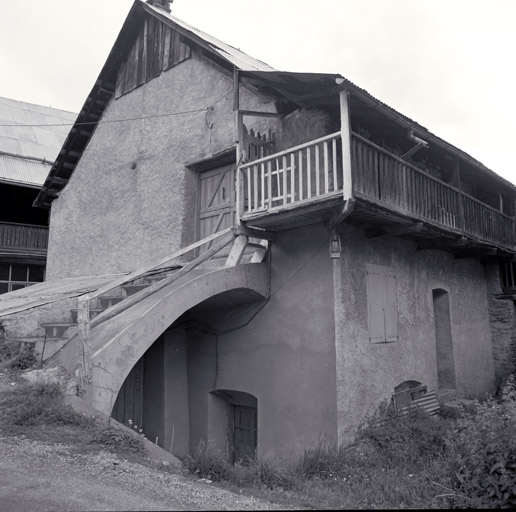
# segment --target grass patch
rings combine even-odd
[[[5,389],[0,395],[0,431],[8,435],[23,435],[40,441],[71,444],[74,453],[87,453],[105,450],[118,454],[126,458],[143,462],[144,458],[144,451],[143,440],[119,429],[113,428],[102,428],[96,425],[93,419],[76,412],[72,407],[64,403],[64,395],[59,385],[55,383],[30,383],[18,381],[15,386]],[[12,372],[9,380],[15,380],[19,374]]]
[[[417,408],[403,417],[386,408],[361,429],[355,442],[349,447],[339,447],[324,440],[308,448],[296,463],[288,463],[280,459],[259,457],[242,465],[230,465],[223,454],[204,444],[186,462],[190,472],[199,477],[251,490],[259,497],[315,510],[356,508],[361,509],[439,508],[507,508],[516,506],[516,386],[512,377],[505,387],[501,400],[489,399],[466,410],[444,410],[442,415],[431,417]]]
[[[19,383],[11,389],[6,390],[1,396],[0,409],[5,423],[18,426],[65,425],[86,425],[90,420],[75,412],[70,406],[64,404],[64,396],[58,384],[52,383],[39,383],[35,384],[25,383]]]
[[[512,377],[506,385],[500,399],[489,398],[467,410],[444,410],[441,416],[431,417],[416,409],[405,416],[400,416],[387,409],[364,426],[351,446],[341,447],[324,440],[306,448],[299,460],[290,461],[258,454],[255,459],[233,465],[228,463],[225,455],[207,443],[201,443],[195,453],[183,460],[189,474],[232,490],[293,507],[317,510],[331,509],[470,508],[510,508],[516,504],[516,386]],[[50,441],[70,443],[77,452],[94,451],[106,449],[134,461],[144,463],[143,440],[115,428],[99,429],[91,421],[64,404],[62,392],[57,384],[18,384],[0,395],[0,429]]]

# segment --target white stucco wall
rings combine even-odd
[[[111,100],[101,121],[108,121],[190,111],[212,107],[212,110],[150,119],[102,124],[98,126],[68,184],[52,205],[47,270],[47,280],[62,277],[133,270],[144,264],[158,260],[179,247],[196,240],[196,173],[185,168],[185,164],[204,158],[232,146],[234,141],[233,77],[219,70],[205,59],[194,54],[191,58],[117,100]],[[274,110],[274,104],[253,94],[241,87],[241,107],[246,109]],[[264,118],[257,118],[256,122],[264,124]]]
[[[336,317],[338,337],[336,341],[337,391],[337,410],[340,442],[348,442],[362,419],[376,409],[382,401],[390,400],[394,387],[406,380],[417,380],[428,386],[428,390],[437,390],[437,364],[432,289],[443,289],[449,293],[452,335],[457,388],[466,396],[479,397],[494,389],[494,374],[492,345],[484,269],[479,261],[472,259],[454,259],[453,255],[439,250],[418,251],[414,242],[398,238],[367,239],[359,228],[347,225],[342,232],[343,251],[335,273],[340,276]],[[399,341],[391,343],[373,343],[369,340],[366,268],[367,263],[392,267],[396,276],[399,329]]]

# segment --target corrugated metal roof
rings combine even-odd
[[[0,155],[0,181],[23,184],[41,187],[43,184],[52,166],[51,163],[46,163],[42,161],[18,158],[5,155]]]
[[[212,49],[218,53],[224,58],[242,70],[275,71],[275,69],[262,61],[250,56],[236,48],[196,28],[166,12],[162,9],[146,3],[145,0],[138,0],[157,13],[168,18],[176,24],[186,30],[196,35],[210,45]]]
[[[41,186],[44,182],[50,168],[58,154],[70,129],[76,118],[77,114],[48,107],[0,97],[0,180],[24,184]]]

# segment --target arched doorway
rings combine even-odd
[[[210,433],[213,440],[218,438],[226,444],[228,461],[233,464],[237,462],[246,463],[255,459],[258,442],[258,402],[256,397],[251,394],[234,390],[220,389],[210,393],[218,405],[212,406],[212,413],[209,420],[211,424]]]
[[[434,320],[436,347],[436,354],[438,385],[439,389],[454,389],[456,385],[455,369],[452,337],[449,293],[445,290],[441,289],[434,289],[432,292],[434,316]]]

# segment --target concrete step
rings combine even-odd
[[[103,308],[90,308],[89,311],[89,315],[91,321],[94,318],[104,310]],[[72,309],[70,310],[71,316],[71,322],[73,323],[77,323],[78,321],[77,309]]]
[[[57,322],[53,323],[48,323],[40,324],[40,326],[44,328],[46,333],[47,339],[52,338],[50,339],[63,338],[67,339],[66,332],[70,327],[78,325],[76,323],[66,322]]]
[[[118,296],[101,296],[97,298],[100,308],[105,309],[106,309],[122,301],[126,297]]]
[[[151,284],[149,283],[144,283],[140,284],[133,284],[123,285],[122,287],[125,291],[127,296],[133,295],[146,288]]]
[[[9,337],[5,338],[5,342],[8,343],[17,343],[21,345],[25,344],[34,345],[40,342],[43,342],[45,338],[41,336],[37,336],[35,337]]]

